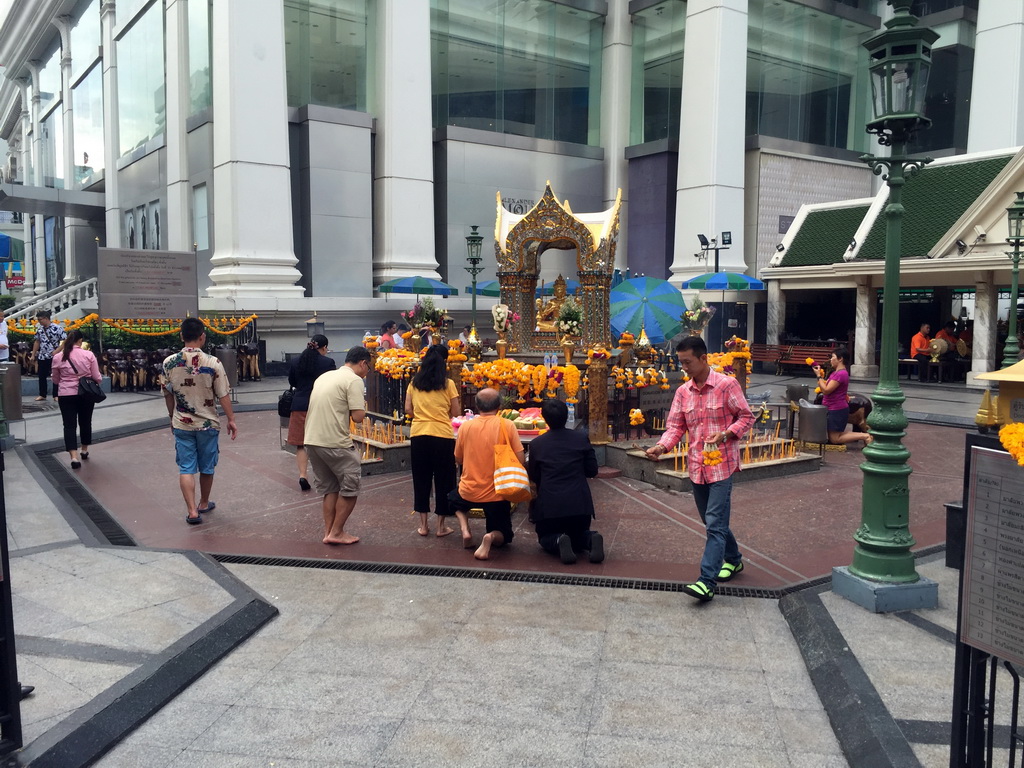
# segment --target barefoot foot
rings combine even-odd
[[[429,534],[429,530],[425,527],[421,527],[417,529],[417,533],[421,536],[426,536]]]
[[[489,533],[484,535],[481,545],[477,549],[474,554],[474,557],[479,560],[489,560],[489,554],[492,544],[492,534]]]
[[[454,530],[446,526],[445,527],[439,528],[436,534],[437,537],[443,537],[454,533]]]
[[[354,536],[347,534],[343,534],[338,537],[324,536],[323,543],[332,545],[339,544],[347,545],[355,543],[359,541],[359,537]]]
[[[463,532],[462,535],[463,547],[466,549],[470,549],[474,547],[474,543],[473,538],[471,533]]]

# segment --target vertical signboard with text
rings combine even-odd
[[[187,316],[198,316],[198,286],[196,256],[192,252],[98,248],[98,279],[100,315],[104,318],[183,318]]]

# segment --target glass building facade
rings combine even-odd
[[[874,29],[791,0],[749,0],[746,129],[748,135],[763,135],[809,144],[860,151],[867,147],[864,129],[866,99],[865,74],[867,57],[861,43]]]
[[[166,123],[164,64],[164,17],[162,3],[150,6],[117,40],[117,79],[118,85],[120,154],[124,155],[164,132]]]
[[[212,106],[211,43],[211,22],[212,4],[211,0],[190,0],[188,7],[188,41],[189,85],[189,114],[194,115]]]
[[[72,115],[74,146],[75,188],[81,188],[92,176],[105,169],[105,149],[104,140],[102,67],[97,64],[88,73],[73,89],[73,99],[74,109]]]
[[[599,144],[601,59],[603,23],[601,15],[547,0],[525,0],[515,3],[483,3],[478,0],[431,0],[431,39],[433,114],[434,126],[455,126],[581,144]]]
[[[632,15],[632,68],[630,144],[638,144],[669,138],[678,138],[679,129],[686,15],[687,4],[682,0],[666,0],[653,7],[647,8]]]
[[[285,0],[284,5],[288,105],[294,108],[309,104],[367,112],[368,96],[371,73],[368,63],[368,26],[373,0]]]

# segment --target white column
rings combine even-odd
[[[781,288],[781,283],[777,280],[767,281],[768,295],[766,323],[766,343],[772,345],[778,344],[781,334],[785,331],[786,297]]]
[[[991,272],[986,272],[978,276],[975,286],[975,299],[971,365],[971,369],[967,376],[967,386],[984,389],[989,388],[990,382],[976,379],[977,374],[993,371],[997,368],[995,357],[996,347],[998,291]]]
[[[69,16],[61,16],[54,20],[53,24],[59,31],[62,43],[61,74],[61,82],[64,166],[63,171],[65,189],[72,189],[76,187],[73,111],[73,100],[71,84],[72,75],[71,20]],[[65,273],[62,277],[64,283],[75,282],[78,278],[77,254],[79,229],[86,226],[85,222],[78,219],[64,218],[64,235]]]
[[[379,0],[377,9],[376,116],[377,121],[374,190],[374,285],[395,278],[413,276],[438,277],[434,238],[433,160],[431,94],[430,3],[401,0]]]
[[[122,246],[123,217],[119,196],[119,179],[117,161],[120,156],[116,45],[114,37],[116,18],[116,0],[103,0],[101,8],[101,19],[103,50],[102,62],[103,72],[103,106],[105,163],[104,180],[106,213],[105,220],[106,247],[117,248]]]
[[[730,250],[720,252],[720,270],[744,272],[747,268],[744,256],[744,167],[745,89],[747,58],[747,0],[689,0],[687,7],[681,105],[680,136],[686,138],[680,145],[677,182],[674,253],[670,281],[677,284],[688,278],[712,269],[713,253],[706,263],[693,258],[700,250],[697,235],[704,234],[710,239],[719,238],[722,231],[732,231],[732,245]]]
[[[601,102],[601,145],[605,151],[604,205],[606,210],[614,204],[618,190],[622,190],[619,233],[616,255],[616,266],[624,270],[627,264],[626,219],[628,215],[628,165],[624,151],[629,142],[631,90],[631,56],[632,30],[627,0],[609,0],[605,24],[602,57]]]
[[[295,283],[300,279],[293,244],[286,85],[283,4],[278,0],[220,0],[213,4],[213,84],[214,248],[209,295],[217,297],[301,297],[305,291]]]
[[[875,362],[875,348],[877,313],[877,294],[869,277],[858,278],[856,291],[855,326],[855,337],[853,355],[855,363],[850,367],[850,375],[856,378],[877,378],[879,374],[879,367]]]
[[[1024,143],[1024,3],[1001,0],[982,0],[978,6],[968,142],[968,153],[1019,146]]]
[[[29,178],[27,171],[32,167],[31,155],[32,149],[33,129],[30,108],[32,87],[30,81],[24,78],[20,82],[22,110],[21,115],[21,176],[24,186],[34,185],[34,178]],[[24,213],[22,217],[23,227],[23,239],[25,246],[25,256],[22,266],[24,281],[20,294],[24,299],[34,295],[34,282],[35,268],[33,252],[34,248],[31,226],[32,217]]]
[[[36,62],[30,62],[25,65],[31,75],[32,85],[32,91],[30,113],[32,128],[33,184],[38,187],[43,187],[43,174],[41,166],[42,150],[42,132],[39,125],[40,111],[39,78],[40,70]],[[38,295],[46,292],[45,243],[44,216],[39,214],[33,214],[33,220],[35,229],[34,246],[34,277],[33,294]]]
[[[186,125],[189,105],[188,0],[167,0],[165,9],[166,93],[167,201],[167,216],[162,229],[166,234],[166,242],[155,247],[179,251],[191,251],[193,245],[190,235],[190,186],[188,168]]]

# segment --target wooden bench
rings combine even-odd
[[[783,366],[789,365],[802,367],[807,371],[811,370],[805,359],[812,358],[821,368],[828,368],[831,352],[838,347],[834,344],[827,346],[801,345],[794,345],[787,347],[777,364],[777,372],[781,374]]]
[[[751,363],[758,362],[769,364],[775,368],[776,376],[780,373],[778,366],[779,361],[787,349],[785,346],[780,345],[758,344],[756,343],[751,345]]]

